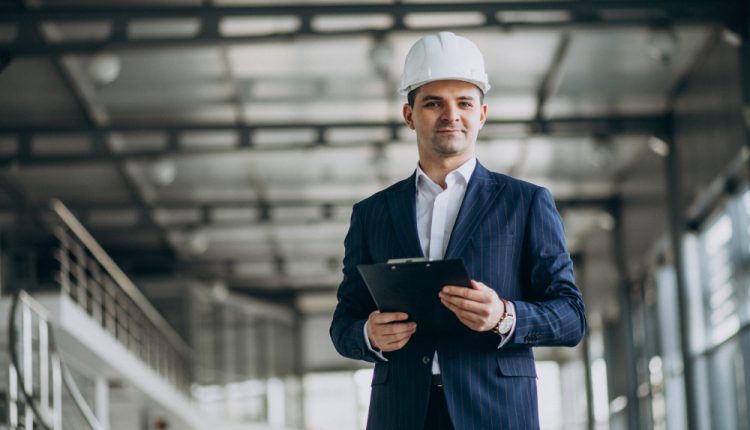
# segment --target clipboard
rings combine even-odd
[[[469,329],[460,322],[456,316],[441,303],[438,294],[444,285],[471,287],[469,275],[461,259],[437,260],[433,261],[405,259],[405,262],[373,264],[363,264],[356,266],[380,312],[406,312],[409,316],[409,321],[417,322],[417,330],[434,334],[445,333],[464,333]]]

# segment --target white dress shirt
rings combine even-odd
[[[454,226],[470,179],[476,166],[476,158],[472,157],[458,168],[448,173],[445,180],[446,188],[444,189],[429,178],[418,164],[416,170],[416,219],[419,240],[424,257],[434,260],[443,259]],[[367,335],[367,322],[363,330],[367,347],[378,355],[382,359],[387,361],[380,351],[373,349]],[[440,368],[436,351],[431,369],[433,374],[440,374]],[[510,332],[506,335],[501,337],[499,348],[503,346],[511,336],[515,328],[515,322]],[[514,309],[508,310],[514,314]]]

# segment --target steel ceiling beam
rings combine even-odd
[[[150,208],[152,210],[185,210],[194,209],[200,211],[211,210],[234,209],[250,208],[257,209],[261,207],[261,201],[236,200],[210,203],[186,201],[172,201],[154,202]],[[276,199],[271,202],[271,208],[287,208],[319,206],[323,215],[333,207],[349,206],[356,202],[354,200],[334,199],[323,201],[317,201],[289,199]],[[609,208],[614,201],[612,197],[606,196],[599,197],[576,197],[556,199],[558,209],[576,209],[594,207]],[[85,218],[86,214],[96,210],[109,211],[120,211],[133,209],[133,205],[107,202],[97,203],[79,202],[72,202],[65,205],[74,213]],[[45,209],[47,205],[32,207],[36,209]]]
[[[674,22],[704,23],[728,22],[736,12],[736,3],[723,1],[677,0],[656,1],[652,0],[548,0],[539,2],[517,1],[484,3],[390,4],[282,5],[256,6],[132,7],[48,7],[25,9],[11,6],[0,8],[0,23],[16,25],[22,34],[27,27],[37,27],[46,22],[106,21],[114,28],[105,39],[94,41],[66,41],[52,43],[19,37],[4,48],[15,56],[29,56],[96,53],[106,49],[127,49],[162,48],[166,46],[187,46],[246,43],[269,41],[284,41],[301,36],[339,37],[365,34],[376,35],[394,31],[435,31],[446,27],[411,27],[406,24],[411,14],[476,12],[484,18],[474,25],[451,26],[455,30],[498,27],[503,28],[530,26],[537,27],[566,27],[586,25],[650,25]],[[261,18],[292,17],[297,20],[296,28],[283,32],[234,37],[223,35],[220,28],[223,19],[243,17]],[[134,38],[128,34],[128,27],[134,22],[151,20],[170,20],[191,19],[199,23],[197,33],[188,37]],[[390,17],[390,24],[376,28],[364,28],[341,31],[325,31],[316,28],[314,20],[318,17],[349,16],[360,17],[373,15]],[[550,14],[546,21],[540,13]],[[536,18],[530,18],[528,14],[537,14]]]
[[[568,52],[571,40],[570,34],[566,32],[561,35],[553,57],[540,85],[537,91],[537,103],[535,115],[535,120],[541,124],[542,131],[545,123],[544,118],[545,118],[544,111],[547,101],[554,92],[565,60]]]
[[[273,123],[246,125],[219,124],[209,125],[116,125],[93,127],[89,125],[29,126],[0,125],[0,135],[18,136],[18,149],[16,154],[0,157],[0,166],[24,167],[31,166],[132,160],[153,160],[169,156],[210,155],[233,153],[242,150],[265,151],[280,151],[318,147],[342,148],[369,145],[383,145],[383,141],[344,143],[329,143],[323,138],[328,131],[338,129],[388,129],[388,136],[397,136],[400,129],[404,127],[403,123],[396,121],[384,122],[374,122],[311,124],[295,123],[291,124]],[[571,137],[613,135],[662,135],[669,125],[668,116],[579,117],[538,120],[488,120],[485,125],[485,138],[518,137],[532,135],[545,135],[561,137]],[[150,132],[163,134],[168,143],[161,148],[121,152],[96,150],[78,154],[34,154],[33,136],[71,134],[78,136],[88,136],[92,142],[105,142],[109,133]],[[282,131],[303,129],[315,130],[318,137],[315,141],[290,145],[258,146],[253,143],[253,132],[269,130]],[[187,148],[179,144],[179,136],[184,133],[203,132],[207,131],[236,132],[238,145],[213,148]]]
[[[543,78],[538,87],[536,97],[536,107],[534,118],[536,125],[536,133],[547,134],[547,124],[544,120],[544,111],[548,98],[553,94],[569,48],[571,38],[568,32],[564,32],[560,35],[558,43],[553,56]],[[527,140],[523,140],[521,149],[517,158],[509,170],[508,174],[512,176],[518,176],[526,163],[528,155],[529,143]]]
[[[331,129],[374,128],[383,127],[397,130],[407,126],[401,121],[361,121],[357,122],[327,122],[323,123],[277,122],[259,123],[237,125],[230,123],[162,124],[144,123],[102,125],[94,130],[85,124],[39,124],[13,125],[0,122],[0,134],[38,133],[43,134],[72,133],[81,134],[99,132],[157,132],[174,133],[204,131],[222,131],[235,130],[245,132],[252,132],[260,130],[285,130],[316,129],[324,132]],[[593,128],[599,130],[603,128],[609,129],[612,133],[641,132],[663,127],[668,119],[668,115],[622,115],[620,116],[581,116],[550,118],[541,120],[554,132],[577,131]],[[536,125],[539,121],[535,119],[488,119],[484,126],[504,126],[525,127],[531,131],[537,131]]]
[[[45,21],[74,21],[118,18],[130,20],[135,19],[166,19],[200,17],[217,20],[229,17],[257,17],[292,16],[306,17],[340,15],[350,16],[387,14],[393,16],[403,16],[414,13],[450,13],[472,11],[484,13],[511,12],[556,12],[565,11],[573,13],[596,12],[606,17],[608,12],[618,11],[632,19],[643,18],[645,11],[652,15],[658,11],[674,17],[697,17],[697,13],[725,11],[731,2],[724,1],[688,0],[552,0],[539,1],[517,0],[504,2],[388,3],[310,4],[242,6],[221,6],[211,5],[191,6],[167,5],[145,6],[127,6],[113,5],[94,7],[68,6],[47,6],[32,8],[7,7],[3,9],[7,16],[0,18],[0,22],[18,21],[22,23]]]
[[[188,232],[200,227],[214,226],[223,227],[244,227],[261,224],[284,226],[311,225],[308,221],[301,221],[276,223],[273,219],[273,209],[280,208],[319,208],[319,216],[317,220],[321,222],[329,221],[333,219],[330,215],[333,207],[348,208],[354,204],[357,200],[340,200],[323,202],[300,200],[277,200],[271,201],[260,200],[256,201],[204,203],[186,202],[174,202],[154,203],[150,209],[154,211],[164,210],[181,211],[193,210],[201,214],[196,220],[170,223],[165,229],[172,231],[184,231]],[[597,196],[593,197],[580,197],[560,198],[554,199],[558,210],[562,212],[595,209],[611,212],[617,200],[617,196]],[[113,212],[134,210],[134,205],[109,203],[99,204],[80,204],[72,203],[67,205],[80,219],[89,221],[91,216],[98,211]],[[221,222],[216,220],[212,211],[228,209],[247,209],[257,211],[256,218],[250,217],[245,221],[233,221]],[[133,225],[120,228],[107,226],[104,230],[110,229],[117,232],[129,229],[137,231],[144,225],[137,223]],[[98,233],[107,234],[101,228],[96,227],[91,229]],[[259,214],[264,211],[269,211],[270,215],[264,219]],[[36,207],[37,211],[44,207]]]

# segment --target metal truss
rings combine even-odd
[[[403,122],[389,122],[327,123],[323,124],[275,123],[244,125],[221,124],[205,125],[117,125],[94,127],[83,125],[37,126],[0,126],[0,135],[18,136],[17,154],[0,157],[0,169],[4,166],[22,167],[40,165],[135,160],[153,160],[170,156],[219,154],[243,150],[264,151],[282,151],[320,147],[338,148],[367,145],[367,143],[330,144],[325,137],[330,129],[367,129],[380,128],[389,130],[392,142],[398,140],[399,131],[404,127]],[[669,116],[605,116],[601,117],[577,117],[540,120],[488,120],[485,125],[485,136],[494,138],[526,136],[532,135],[567,136],[650,135],[661,136],[669,126]],[[90,153],[76,154],[34,154],[32,142],[34,135],[57,135],[68,134],[83,137],[87,136],[94,142],[99,142]],[[153,132],[165,135],[167,142],[165,148],[116,152],[111,150],[97,150],[112,133]],[[258,131],[269,130],[302,130],[316,130],[317,137],[313,142],[278,146],[256,146],[253,141],[253,134]],[[180,136],[185,133],[204,131],[237,132],[238,142],[235,146],[215,148],[186,148],[180,144]],[[368,145],[383,146],[388,142],[376,141]]]
[[[308,225],[312,222],[324,223],[332,220],[335,208],[351,207],[356,201],[350,200],[312,201],[300,199],[293,200],[216,202],[212,203],[184,201],[151,202],[150,210],[154,212],[163,210],[184,211],[196,211],[200,214],[196,220],[177,222],[171,222],[163,227],[167,231],[189,233],[203,227],[217,227],[238,228],[261,224],[282,227],[303,224]],[[594,197],[578,197],[556,198],[555,203],[560,212],[573,212],[577,210],[585,210],[598,209],[605,212],[611,212],[618,196],[598,196]],[[72,201],[68,206],[83,221],[87,223],[96,212],[103,212],[131,211],[138,208],[132,204],[113,204],[109,203],[97,204],[79,204]],[[314,221],[310,220],[280,223],[274,220],[272,214],[275,208],[319,208],[320,217]],[[120,227],[107,227],[106,229],[90,228],[99,237],[106,237],[110,234],[120,235],[139,232],[146,228],[151,228],[150,221],[142,218],[132,225]],[[256,217],[249,215],[247,220],[225,221],[215,219],[215,212],[229,209],[247,209],[255,212]],[[264,212],[271,212],[263,218]]]
[[[11,43],[0,48],[12,57],[95,53],[107,49],[162,48],[166,46],[189,46],[245,43],[278,40],[289,40],[301,36],[348,36],[366,34],[376,36],[395,31],[434,31],[445,27],[409,25],[409,17],[416,14],[443,14],[474,12],[480,16],[476,23],[450,27],[455,30],[466,30],[480,28],[543,27],[574,27],[590,25],[662,25],[679,22],[726,23],[735,22],[739,2],[729,1],[673,0],[660,1],[650,0],[549,0],[537,2],[518,1],[477,3],[395,4],[286,5],[229,7],[209,6],[185,7],[120,7],[45,7],[30,9],[13,6],[0,7],[0,24],[9,24],[16,27],[16,37]],[[106,22],[111,30],[100,40],[88,41],[72,40],[51,42],[34,36],[34,32],[44,23],[68,23],[73,22]],[[236,36],[230,36],[221,31],[222,22],[234,18],[282,18],[295,20],[296,24],[286,31]],[[134,22],[186,20],[198,23],[196,33],[183,37],[168,37],[134,38],[129,30]],[[333,17],[387,16],[387,25],[328,31],[316,24],[316,18]]]

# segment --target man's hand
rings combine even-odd
[[[388,352],[401,349],[408,341],[412,335],[416,330],[416,323],[412,322],[406,323],[397,322],[406,320],[409,316],[402,312],[390,312],[382,313],[378,311],[374,311],[368,316],[367,331],[371,346],[378,349],[383,352]]]
[[[480,332],[491,330],[497,325],[504,311],[504,305],[494,290],[479,282],[471,280],[471,288],[456,286],[444,286],[439,295],[442,303],[457,316],[462,323],[473,330]]]

